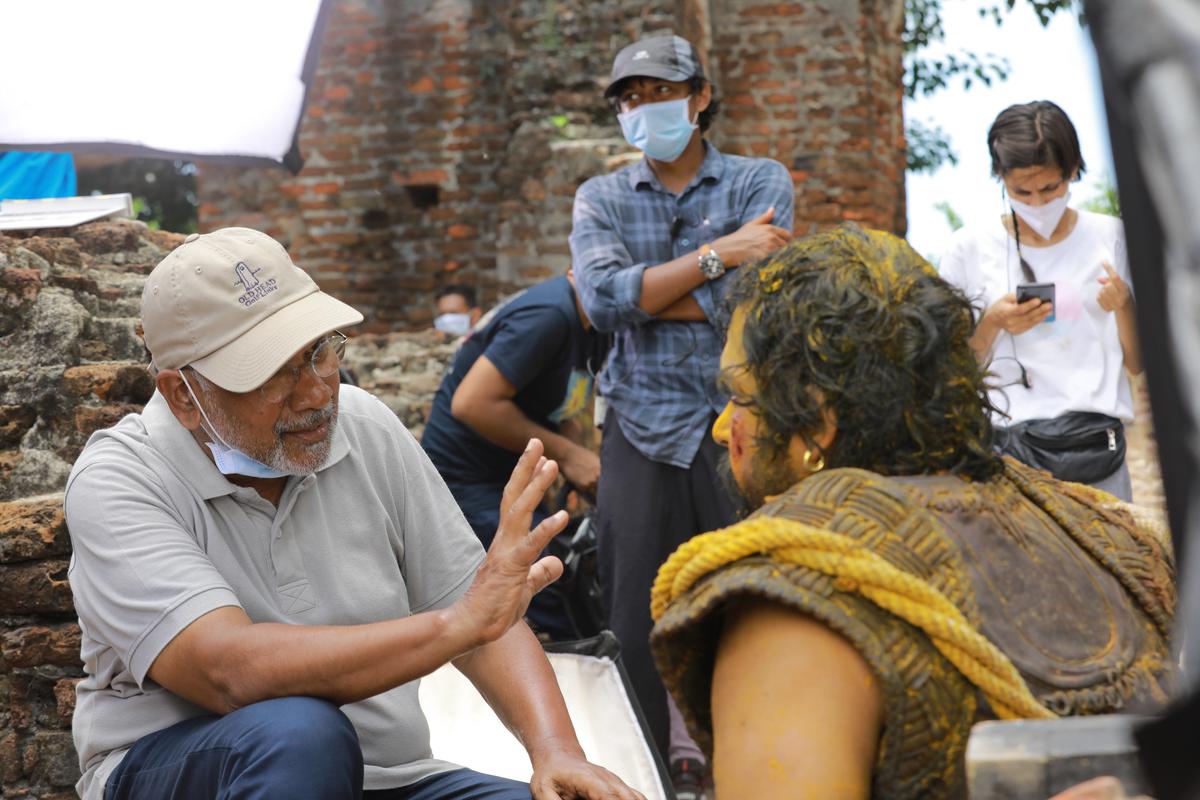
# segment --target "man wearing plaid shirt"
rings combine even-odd
[[[605,97],[612,102],[627,140],[646,154],[640,162],[614,173],[590,178],[576,193],[570,242],[579,298],[597,330],[614,333],[614,345],[600,378],[600,390],[607,403],[598,493],[599,569],[610,625],[622,642],[624,660],[659,745],[677,762],[680,755],[698,754],[679,723],[670,724],[672,748],[667,749],[668,701],[649,654],[649,591],[656,569],[679,544],[696,534],[731,523],[735,505],[716,469],[720,450],[708,435],[713,421],[728,399],[715,383],[722,344],[724,272],[776,250],[791,238],[794,187],[787,169],[774,160],[723,155],[702,137],[718,106],[692,44],[675,35],[639,40],[618,53]]]

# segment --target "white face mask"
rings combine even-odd
[[[213,455],[215,464],[221,473],[227,475],[233,474],[256,478],[273,478],[286,477],[289,473],[274,468],[254,459],[248,455],[228,444],[223,437],[219,434],[192,390],[190,384],[181,370],[180,375],[188,392],[207,426],[204,430],[213,440],[205,443]]]
[[[462,336],[469,332],[471,326],[470,313],[446,313],[437,316],[434,320],[434,328],[440,331],[455,336]]]
[[[1032,206],[1016,200],[1010,197],[1009,201],[1012,208],[1021,219],[1043,238],[1047,239],[1051,237],[1067,209],[1070,197],[1069,190],[1061,197],[1051,200],[1040,206]]]

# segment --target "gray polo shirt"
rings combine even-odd
[[[139,737],[207,712],[155,684],[146,673],[165,645],[199,616],[221,606],[240,606],[254,622],[345,625],[393,619],[449,605],[466,590],[485,554],[424,452],[392,412],[371,395],[355,387],[341,386],[338,421],[328,462],[314,475],[289,478],[278,509],[251,489],[233,485],[216,469],[157,392],[143,410],[92,436],[72,471],[63,503],[74,549],[69,576],[80,623],[85,677],[78,686],[73,732],[84,775],[76,787],[85,800],[102,797],[105,779]],[[431,758],[427,725],[418,701],[417,681],[343,708],[357,730],[365,761],[365,789],[403,786],[457,766]]]

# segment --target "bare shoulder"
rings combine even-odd
[[[818,620],[776,602],[744,598],[729,609],[718,647],[712,686],[714,765],[719,796],[864,798],[869,795],[883,713],[883,691],[863,656],[843,637]]]

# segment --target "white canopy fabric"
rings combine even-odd
[[[156,0],[123,0],[117,4],[89,0],[40,0],[0,4],[0,150],[49,150],[281,163],[296,172],[302,164],[296,142],[308,85],[315,70],[326,4],[324,0],[208,0],[201,4]]]

